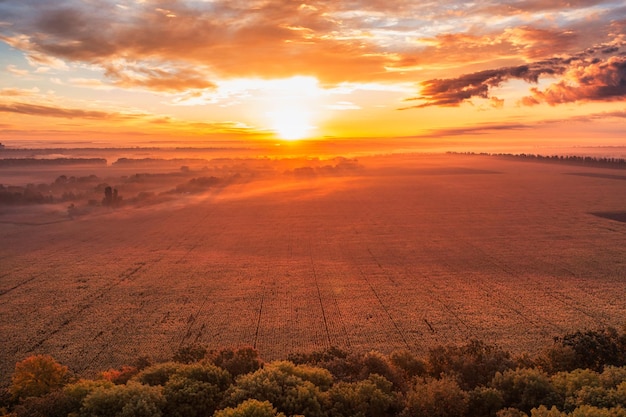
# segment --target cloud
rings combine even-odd
[[[458,106],[462,103],[474,97],[486,99],[490,98],[490,90],[495,87],[499,87],[505,82],[511,79],[521,79],[531,83],[537,83],[540,76],[545,75],[554,76],[565,72],[567,60],[556,58],[551,60],[542,61],[529,65],[524,65],[481,71],[450,79],[433,79],[422,82],[421,95],[407,99],[407,101],[418,100],[424,101],[424,103],[406,108],[421,108],[431,106]]]
[[[509,1],[463,2],[444,0],[435,3],[404,0],[388,0],[331,2],[316,0],[297,2],[273,0],[248,2],[217,0],[210,1],[152,0],[130,2],[65,0],[61,2],[22,1],[18,2],[0,2],[0,13],[8,23],[0,26],[0,39],[25,53],[32,65],[66,69],[62,65],[87,64],[101,69],[113,85],[124,88],[140,88],[171,93],[192,90],[213,90],[220,80],[240,78],[286,78],[296,75],[313,75],[325,85],[347,82],[375,82],[407,80],[413,71],[431,71],[481,64],[485,70],[496,60],[506,60],[510,66],[520,65],[524,60],[539,61],[553,55],[584,49],[583,44],[608,42],[623,32],[619,22],[626,12],[607,1]]]
[[[39,89],[36,87],[30,89],[10,88],[6,88],[0,89],[0,96],[5,97],[24,97],[31,96],[35,95],[39,93]]]
[[[544,102],[552,106],[565,103],[581,101],[609,101],[624,100],[626,96],[626,56],[614,56],[606,60],[577,61],[567,70],[560,82],[552,84],[544,90],[536,88],[531,89],[532,95],[522,99],[522,103],[526,105],[534,105]]]
[[[112,113],[101,111],[95,111],[72,108],[65,108],[42,105],[22,103],[0,104],[0,112],[16,113],[34,116],[43,116],[50,117],[67,118],[71,119],[76,118],[98,120],[126,120],[140,118],[146,116],[141,114],[134,114]]]
[[[557,78],[561,80],[545,89],[531,88],[531,96],[523,97],[520,102],[524,105],[536,105],[543,102],[553,105],[577,101],[603,100],[610,101],[626,97],[626,57],[620,54],[618,46],[612,45],[608,47],[600,46],[567,58],[557,57],[517,66],[486,70],[462,75],[456,78],[433,79],[422,82],[420,95],[406,99],[406,101],[423,101],[420,104],[403,108],[422,108],[432,106],[455,107],[474,98],[490,99],[493,104],[502,105],[501,100],[492,95],[492,90],[513,79],[520,79],[530,83],[538,83],[540,77]],[[611,53],[616,54],[607,58],[603,55]]]
[[[175,92],[199,89],[212,89],[217,88],[215,84],[207,79],[204,73],[196,68],[178,67],[173,67],[170,65],[164,65],[160,66],[157,64],[139,66],[123,62],[121,63],[107,63],[103,64],[106,76],[113,80],[114,85],[125,88],[146,88],[152,90],[168,92]]]

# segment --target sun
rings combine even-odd
[[[314,128],[311,124],[311,115],[307,111],[296,108],[284,108],[270,113],[269,114],[271,121],[272,128],[281,139],[286,140],[299,140],[308,137]]]

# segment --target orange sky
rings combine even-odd
[[[125,144],[155,141],[190,141],[200,144],[232,138],[247,141],[308,138],[383,138],[404,143],[441,139],[458,144],[533,142],[542,145],[562,144],[603,146],[625,144],[626,90],[626,4],[622,1],[575,0],[571,1],[550,0],[461,2],[453,1],[424,2],[396,0],[350,1],[202,0],[189,1],[109,0],[0,1],[0,141],[9,145],[14,141],[89,141]]]

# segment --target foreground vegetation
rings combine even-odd
[[[437,347],[422,359],[404,350],[387,356],[374,352],[358,355],[335,349],[315,353],[291,355],[288,360],[264,363],[253,348],[215,351],[208,351],[201,346],[184,346],[169,362],[152,364],[147,358],[141,358],[133,365],[101,372],[97,379],[78,379],[65,367],[46,355],[31,356],[16,364],[11,385],[2,389],[0,407],[5,416],[179,416],[252,417],[301,415],[337,417],[346,416],[438,416],[497,417],[626,416],[626,332],[610,328],[569,334],[555,339],[554,344],[535,357],[525,355],[516,358],[497,347],[474,340],[462,346]]]

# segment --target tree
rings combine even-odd
[[[243,402],[234,408],[229,407],[223,410],[217,411],[214,415],[214,417],[285,417],[284,413],[278,413],[271,403],[267,401],[260,402],[262,401],[251,399]]]
[[[59,364],[50,355],[38,355],[31,356],[16,364],[10,387],[10,391],[14,399],[36,396],[41,396],[61,387],[67,383],[69,379],[68,368]]]
[[[332,386],[328,392],[326,398],[328,414],[331,417],[382,417],[395,415],[401,408],[399,405],[399,400],[392,388],[392,383],[380,375],[372,374],[366,380],[352,383],[346,382],[340,382]]]
[[[322,389],[328,389],[332,383],[332,377],[326,369],[316,368],[305,365],[295,365],[291,362],[283,361],[271,363],[251,374],[243,375],[238,378],[226,402],[230,405],[234,405],[249,399],[255,399],[261,401],[268,401],[276,407],[279,411],[289,415],[301,414],[308,417],[325,416],[322,407]]]
[[[208,359],[216,365],[228,371],[233,377],[254,372],[262,367],[263,363],[259,356],[258,351],[251,347],[243,347],[235,350],[229,349],[225,349],[218,351],[209,352]]]
[[[595,331],[575,332],[556,339],[555,344],[573,349],[575,356],[575,362],[574,366],[577,368],[590,369],[601,372],[604,366],[608,365],[621,366],[626,365],[626,334],[620,335],[615,328],[608,328]]]
[[[522,369],[508,370],[503,373],[498,372],[490,384],[501,392],[506,406],[515,408],[527,413],[533,408],[542,405],[550,406],[562,403],[563,399],[558,393],[552,384],[550,379],[546,373],[537,369]]]
[[[404,416],[419,417],[455,417],[462,416],[467,412],[468,406],[468,394],[462,390],[455,379],[445,376],[440,379],[431,379],[417,383],[408,393],[406,403],[406,407],[403,413]]]
[[[480,386],[469,392],[468,405],[468,417],[495,417],[499,411],[504,407],[504,400],[499,390],[482,386]]]
[[[140,372],[135,379],[140,382],[153,386],[162,386],[164,398],[166,402],[165,411],[168,416],[199,416],[210,415],[216,410],[219,403],[223,400],[225,393],[231,382],[231,376],[227,371],[208,362],[185,364],[169,362],[149,367]]]
[[[163,394],[166,400],[165,415],[172,417],[200,417],[213,415],[223,398],[223,391],[217,385],[180,375],[176,374],[170,378],[163,388]]]
[[[469,390],[481,385],[487,385],[497,372],[503,372],[514,365],[509,353],[495,346],[488,345],[478,340],[473,340],[462,346],[438,347],[430,350],[428,358],[428,370],[430,375],[436,378],[445,373],[456,376],[462,388]]]
[[[97,387],[87,395],[83,401],[82,407],[80,413],[80,417],[159,417],[163,415],[162,411],[165,401],[161,392],[163,388],[144,385],[131,381],[125,385],[116,385],[109,387]]]

